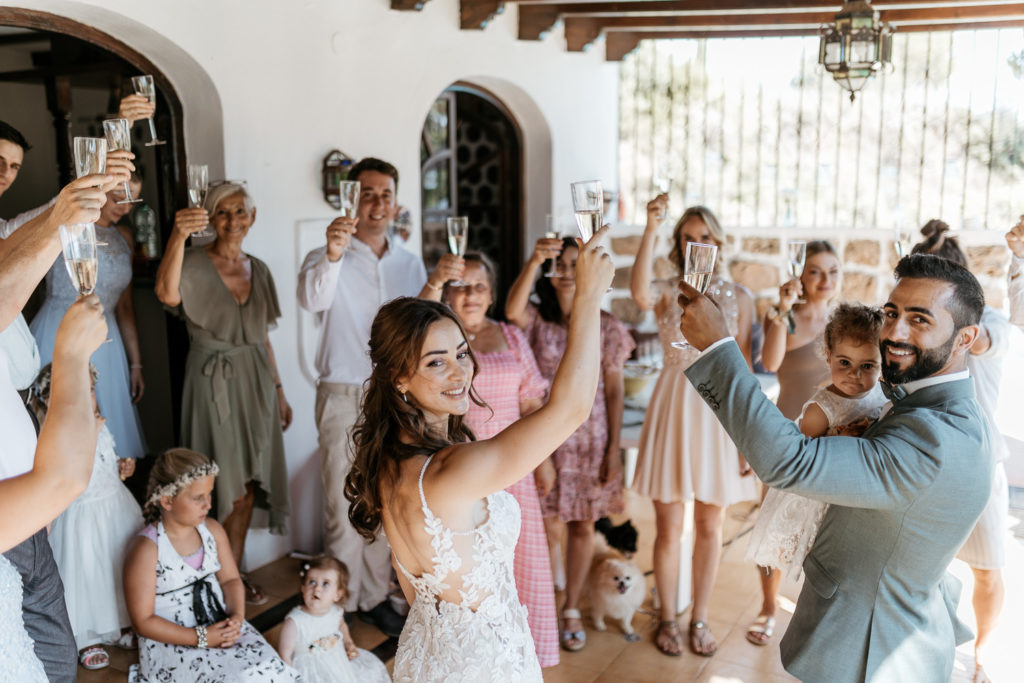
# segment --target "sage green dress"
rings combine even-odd
[[[182,445],[211,457],[221,468],[215,484],[217,518],[222,521],[231,513],[234,501],[244,494],[247,481],[256,482],[256,506],[268,510],[270,532],[285,534],[285,519],[289,512],[288,480],[275,379],[264,344],[281,314],[273,278],[265,263],[251,255],[251,292],[245,304],[237,303],[202,246],[185,250],[180,286],[181,304],[172,311],[184,319],[190,336],[190,348],[186,363],[182,402]]]

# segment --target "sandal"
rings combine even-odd
[[[767,645],[773,634],[774,630],[775,620],[774,616],[768,615],[760,615],[747,627],[746,638],[753,645],[763,646]]]
[[[92,646],[84,649],[80,654],[79,661],[82,667],[88,670],[97,670],[105,668],[109,666],[109,656],[105,649],[99,646]]]
[[[659,651],[666,655],[677,657],[682,655],[683,651],[683,641],[681,633],[675,620],[667,620],[659,622],[658,630],[655,639],[655,644]]]
[[[245,600],[246,604],[256,606],[264,604],[269,600],[264,590],[259,586],[250,582],[247,577],[243,577],[243,583],[245,591]]]
[[[582,628],[578,630],[573,631],[563,628],[559,632],[560,645],[567,651],[574,652],[581,650],[586,645],[586,633]],[[563,609],[561,619],[563,627],[567,619],[574,619],[579,620],[582,624],[582,617],[578,609]]]
[[[717,644],[706,623],[702,621],[691,621],[689,627],[690,646],[695,655],[710,657],[717,651]]]

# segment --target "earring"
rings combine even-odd
[[[407,389],[403,387],[398,389],[401,395],[403,402],[408,403],[407,393]]]

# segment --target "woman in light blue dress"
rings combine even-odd
[[[116,224],[131,210],[132,204],[116,204],[123,196],[123,190],[119,187],[107,193],[107,201],[96,224],[97,243],[105,243],[98,247],[98,264],[96,294],[102,302],[111,341],[100,346],[91,359],[99,374],[96,390],[98,404],[116,444],[119,456],[136,459],[146,454],[146,447],[135,403],[141,399],[144,389],[140,351],[131,293],[133,241],[131,229]],[[56,331],[61,319],[78,294],[69,277],[62,257],[58,257],[46,276],[46,300],[30,324],[30,328],[37,341],[42,366],[51,362]],[[134,197],[142,190],[140,181],[133,177],[130,187]]]

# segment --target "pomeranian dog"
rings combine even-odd
[[[642,605],[646,592],[646,585],[644,575],[632,561],[628,560],[618,551],[610,547],[602,534],[595,534],[595,545],[594,556],[588,578],[588,590],[591,607],[591,614],[596,630],[606,631],[605,616],[618,619],[627,640],[633,642],[641,638],[633,630],[631,623],[634,614]]]

